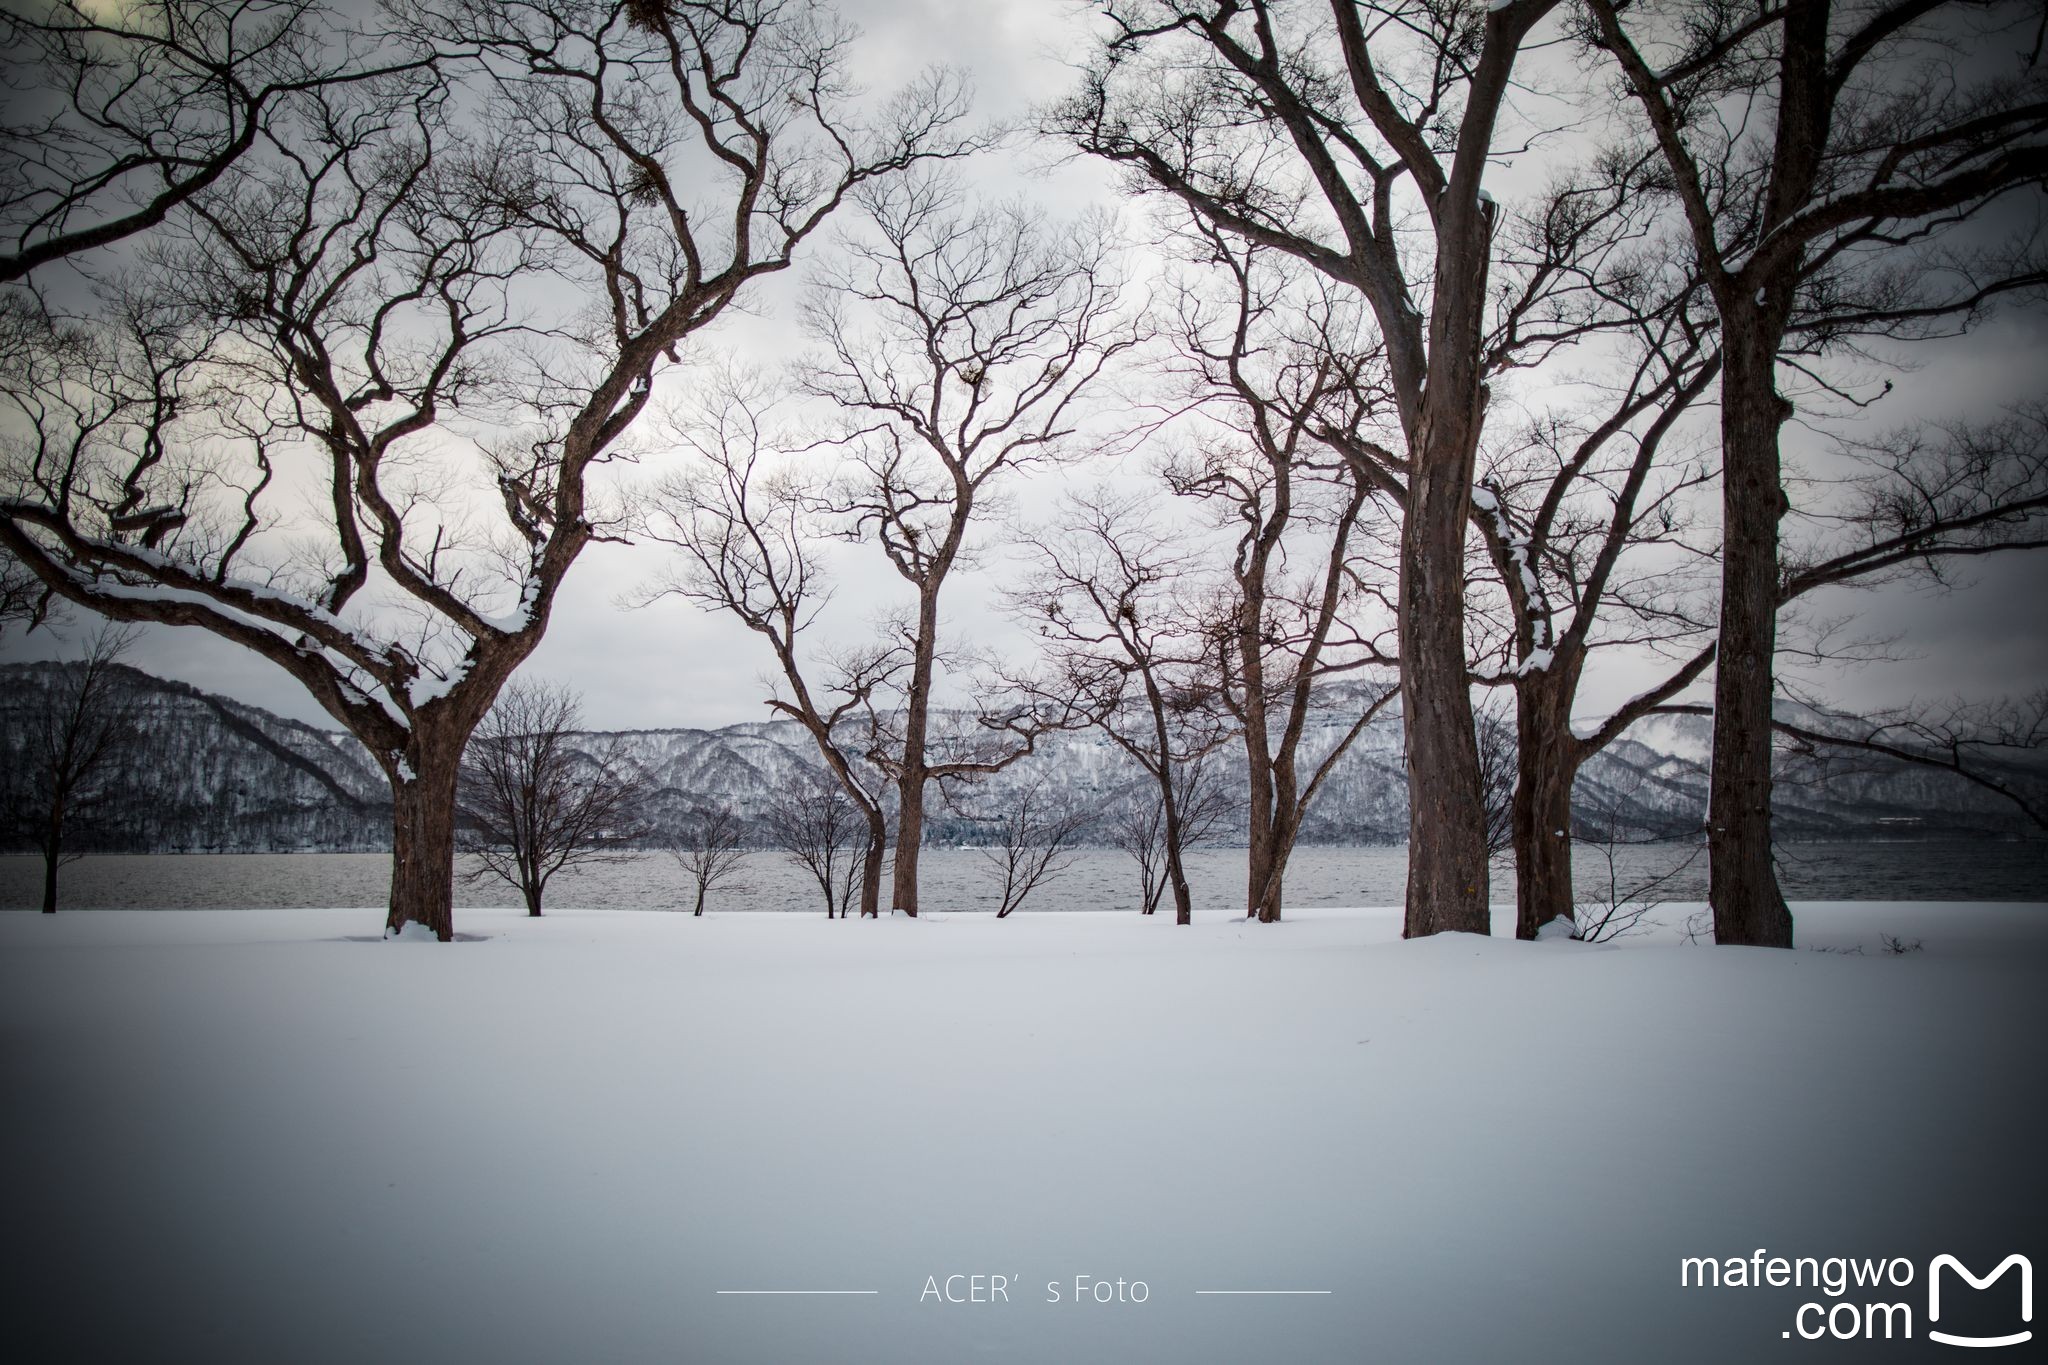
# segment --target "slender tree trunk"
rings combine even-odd
[[[1173,892],[1176,925],[1191,925],[1191,893],[1182,858],[1183,831],[1178,810],[1169,792],[1164,815],[1164,850],[1166,876]],[[1153,913],[1153,906],[1148,905],[1145,913]]]
[[[55,915],[57,908],[58,872],[61,858],[60,832],[53,822],[45,849],[43,886],[42,913]]]
[[[537,918],[542,916],[542,889],[538,883],[529,882],[522,888],[529,916]]]
[[[874,809],[867,812],[869,829],[866,859],[862,872],[860,913],[862,917],[879,917],[882,871],[887,849],[887,827],[880,810]]]
[[[1722,597],[1715,682],[1709,825],[1710,892],[1717,944],[1790,948],[1793,943],[1793,922],[1775,877],[1771,843],[1772,725],[1775,635],[1778,610],[1778,523],[1787,506],[1779,470],[1778,431],[1792,409],[1775,389],[1775,332],[1745,307],[1724,310],[1726,360],[1722,381],[1723,519]]]
[[[1571,795],[1579,761],[1569,731],[1564,702],[1569,690],[1546,683],[1526,682],[1517,688],[1517,779],[1513,795],[1512,830],[1516,869],[1517,939],[1532,940],[1539,928],[1560,916],[1571,917],[1573,910]]]
[[[1247,828],[1248,859],[1246,897],[1247,919],[1261,920],[1260,910],[1264,901],[1264,888],[1270,876],[1273,843],[1270,800],[1260,800],[1259,784],[1254,781]]]
[[[1260,700],[1264,681],[1251,674],[1246,685],[1248,703],[1245,730],[1247,757],[1247,829],[1248,861],[1246,899],[1247,918],[1269,923],[1270,917],[1262,912],[1266,904],[1265,889],[1272,877],[1276,834],[1276,808],[1273,765],[1268,739],[1263,732],[1266,717]]]
[[[703,916],[706,893],[706,888],[701,880],[696,887],[693,917],[699,917]]]
[[[1173,892],[1176,925],[1192,925],[1191,888],[1177,852],[1169,855],[1168,876]]]
[[[394,853],[387,933],[396,933],[411,923],[424,924],[442,942],[451,941],[456,811],[455,797],[462,743],[452,731],[445,734],[416,734],[404,760],[407,766],[394,782]]]
[[[918,875],[922,841],[925,795],[928,778],[927,750],[930,696],[937,638],[937,589],[944,576],[941,568],[936,579],[920,593],[919,622],[911,679],[906,698],[904,742],[898,786],[898,820],[895,861],[893,867],[892,907],[914,918],[918,911]]]

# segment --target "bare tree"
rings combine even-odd
[[[1605,355],[1596,367],[1515,427],[1496,426],[1472,505],[1483,564],[1472,573],[1478,681],[1513,693],[1511,833],[1515,855],[1518,937],[1526,938],[1570,911],[1573,901],[1573,783],[1581,767],[1654,702],[1688,686],[1712,663],[1712,599],[1703,572],[1714,550],[1695,506],[1715,467],[1686,436],[1686,419],[1720,372],[1713,320],[1705,315],[1698,278],[1681,255],[1656,238],[1658,161],[1610,149],[1558,180],[1532,211],[1514,214],[1503,230],[1530,274],[1577,280],[1588,297],[1580,316],[1601,326]],[[1589,735],[1573,727],[1584,705],[1583,682],[1598,658],[1615,652],[1659,678],[1625,720]],[[1492,751],[1481,734],[1482,768]]]
[[[1476,456],[1487,400],[1486,314],[1494,304],[1496,202],[1480,183],[1492,159],[1511,150],[1518,54],[1555,0],[1514,0],[1485,7],[1424,1],[1366,4],[1288,5],[1257,0],[1103,0],[1108,35],[1079,91],[1055,111],[1053,126],[1088,152],[1130,168],[1137,185],[1176,198],[1217,229],[1294,257],[1363,298],[1384,341],[1390,392],[1407,455],[1397,588],[1403,712],[1411,798],[1407,934],[1489,930],[1483,804],[1469,691],[1465,628],[1465,536]]]
[[[1093,821],[1096,812],[1064,796],[1042,777],[983,798],[983,804],[994,812],[978,818],[995,834],[994,842],[978,850],[997,891],[999,920],[1022,907],[1029,896],[1071,867],[1077,842]]]
[[[45,623],[52,603],[51,595],[28,569],[11,558],[0,553],[0,636],[16,625],[25,631],[32,630]]]
[[[643,500],[638,522],[641,538],[675,549],[682,568],[653,582],[644,598],[673,594],[732,615],[769,645],[782,681],[766,704],[801,725],[816,745],[822,763],[863,820],[866,848],[849,866],[858,868],[860,914],[877,918],[888,837],[885,783],[863,756],[873,739],[867,723],[877,691],[891,687],[905,663],[900,651],[886,645],[819,659],[807,653],[805,637],[829,595],[817,548],[828,531],[818,517],[818,496],[795,468],[773,466],[772,439],[765,427],[775,401],[762,383],[726,372],[715,377],[693,409],[678,414],[671,431],[693,464],[662,478]],[[801,845],[814,848],[812,833],[805,833]],[[813,809],[807,793],[802,810]]]
[[[44,862],[42,913],[56,913],[60,867],[82,855],[67,849],[67,834],[106,797],[122,750],[133,742],[136,721],[122,707],[119,657],[132,645],[135,629],[105,622],[88,638],[82,658],[50,669],[29,706],[17,713],[18,730],[6,744],[14,770],[15,797],[8,815],[14,833],[35,848]]]
[[[1587,840],[1600,859],[1600,894],[1594,899],[1575,901],[1570,919],[1572,939],[1586,942],[1604,942],[1648,931],[1656,923],[1649,918],[1666,903],[1666,898],[1704,853],[1704,845],[1694,845],[1683,858],[1662,869],[1632,880],[1623,877],[1620,850],[1631,845],[1611,827],[1593,833]]]
[[[245,183],[185,200],[176,238],[104,317],[51,325],[33,360],[0,376],[30,432],[0,486],[0,542],[58,593],[119,618],[201,626],[276,661],[370,749],[393,787],[395,853],[388,927],[418,922],[451,939],[455,790],[463,746],[515,667],[540,643],[563,578],[589,542],[619,533],[592,473],[623,450],[664,363],[759,277],[780,271],[855,187],[960,147],[961,91],[948,76],[930,75],[865,120],[844,95],[845,30],[769,1],[603,6],[424,0],[393,7],[419,37],[449,50],[437,69],[301,94],[266,123],[267,153]]]
[[[273,113],[298,93],[382,76],[429,61],[394,35],[352,34],[339,14],[314,0],[138,0],[114,6],[58,0],[32,5],[11,1],[0,8],[0,78],[9,96],[0,130],[0,283],[22,280],[40,267],[145,233],[227,176],[261,141]]]
[[[1140,914],[1153,915],[1171,882],[1168,854],[1166,805],[1155,778],[1136,782],[1109,806],[1107,816],[1109,842],[1131,856],[1138,867]],[[1229,820],[1242,814],[1242,807],[1223,786],[1215,759],[1207,755],[1177,764],[1174,771],[1174,802],[1180,855],[1210,840]],[[1191,923],[1191,899],[1187,918],[1182,920],[1176,898],[1176,923]]]
[[[1191,924],[1191,893],[1182,853],[1221,819],[1222,804],[1201,766],[1204,757],[1231,738],[1231,725],[1219,701],[1217,674],[1199,610],[1195,551],[1176,547],[1132,499],[1101,494],[1063,499],[1053,526],[1025,538],[1037,561],[1036,575],[1014,594],[1019,617],[1036,628],[1051,667],[1038,688],[1079,700],[1095,727],[1140,767],[1148,787],[1122,801],[1115,824],[1119,842],[1139,860],[1145,914],[1157,903],[1152,866],[1157,858],[1159,885],[1172,887],[1176,924]]]
[[[1988,556],[2048,547],[2048,408],[2029,402],[1996,419],[1974,422],[1925,422],[1839,442],[1835,469],[1827,480],[1811,480],[1825,495],[1787,514],[1777,595],[1779,656],[1794,652],[1808,664],[1865,663],[1891,656],[1886,644],[1842,635],[1843,618],[1830,612],[1802,621],[1795,614],[1831,593],[1866,591],[1901,582],[1943,590],[1956,586],[1958,569]],[[1802,703],[1827,717],[1823,725],[1772,712],[1776,752],[1816,757],[1825,771],[1847,755],[1864,754],[1948,770],[1966,782],[2006,798],[2036,824],[2043,808],[2033,784],[2005,761],[2040,743],[2034,716],[2039,703],[2027,698],[1944,706],[1922,704],[1856,716],[1806,692],[1780,667],[1773,701]],[[1715,659],[1716,641],[1706,622],[1702,642],[1661,680],[1640,691],[1599,724],[1574,733],[1570,748],[1580,761],[1605,747],[1637,720],[1652,714],[1714,715],[1710,704],[1673,700]]]
[[[2012,191],[2048,177],[2048,151],[2039,142],[2048,107],[2033,7],[1936,0],[1859,3],[1801,0],[1775,6],[1639,4],[1586,0],[1587,38],[1618,64],[1629,98],[1664,158],[1687,238],[1718,315],[1721,333],[1722,589],[1717,639],[1709,872],[1718,943],[1790,947],[1793,926],[1772,866],[1770,821],[1772,714],[1781,589],[1780,521],[1789,506],[1779,441],[1794,407],[1779,389],[1781,368],[1828,386],[1800,357],[1822,354],[1860,335],[1914,336],[1963,323],[2001,292],[2047,279],[2036,248],[1965,250],[1961,228]],[[1962,36],[1988,53],[2002,42],[2021,55],[2008,76],[1970,70],[1955,42]]]
[[[1599,290],[1634,319],[1611,333],[1626,342],[1605,397],[1579,411],[1545,414],[1512,442],[1495,448],[1475,499],[1475,518],[1508,624],[1498,637],[1506,656],[1484,680],[1514,688],[1520,768],[1515,794],[1518,933],[1526,938],[1571,906],[1572,780],[1582,766],[1644,716],[1668,708],[1710,670],[1716,657],[1716,595],[1705,572],[1719,563],[1698,492],[1715,474],[1711,453],[1695,456],[1675,434],[1721,372],[1717,334],[1694,264],[1655,242],[1607,263]],[[1995,422],[1926,424],[1842,442],[1821,476],[1802,480],[1810,500],[1781,531],[1780,643],[1813,664],[1884,653],[1853,641],[1829,640],[1838,619],[1805,620],[1801,609],[1830,589],[1874,587],[1908,577],[1939,587],[1956,563],[2041,542],[2043,417],[2025,407]],[[1597,723],[1583,720],[1581,686],[1587,667],[1604,650],[1659,664],[1652,681]]]
[[[1861,717],[1839,717],[1826,729],[1781,718],[1774,723],[1779,734],[1824,761],[1843,755],[1871,755],[1950,772],[1960,780],[2009,801],[2034,828],[2048,834],[2048,777],[2025,761],[2048,747],[2048,691],[2038,690],[2027,696],[1990,703],[1913,706]]]
[[[866,862],[874,854],[868,840],[864,813],[836,778],[828,773],[810,772],[781,789],[767,810],[768,830],[773,841],[817,882],[827,908],[828,919],[850,917],[867,878]]]
[[[745,851],[742,845],[743,830],[737,817],[726,808],[698,812],[686,827],[681,845],[672,851],[694,893],[694,916],[702,917],[708,892],[736,886],[744,867]]]
[[[1004,707],[971,729],[967,752],[947,753],[934,730],[935,698],[944,679],[941,604],[952,575],[973,556],[970,533],[984,521],[1004,480],[1021,469],[1064,459],[1074,447],[1090,391],[1112,360],[1137,342],[1099,226],[1057,227],[1022,205],[973,205],[947,176],[921,173],[861,192],[867,225],[822,272],[808,310],[809,327],[822,349],[804,371],[803,386],[839,414],[842,428],[832,443],[850,468],[829,496],[846,535],[873,543],[915,596],[909,616],[891,631],[907,662],[900,679],[900,704],[886,720],[893,733],[867,755],[895,784],[897,813],[892,906],[915,915],[927,790],[932,781],[986,775],[1028,753],[1046,726],[1070,723],[1061,705],[1049,720],[1032,710]]]
[[[1171,492],[1210,511],[1212,523],[1229,537],[1227,568],[1204,613],[1216,698],[1243,743],[1247,772],[1248,913],[1265,923],[1282,916],[1285,869],[1311,805],[1336,765],[1398,692],[1392,686],[1336,690],[1330,684],[1348,672],[1398,663],[1382,609],[1389,604],[1385,573],[1368,551],[1375,540],[1392,540],[1388,500],[1366,466],[1332,441],[1371,422],[1382,397],[1380,348],[1344,298],[1302,288],[1271,252],[1240,245],[1197,222],[1195,233],[1223,284],[1214,300],[1192,288],[1179,293],[1174,341],[1198,415],[1208,424],[1191,447],[1172,455],[1161,470]],[[1317,755],[1308,746],[1311,723],[1342,704],[1351,722]]]
[[[573,743],[581,721],[578,696],[566,687],[514,680],[502,691],[468,741],[457,795],[464,824],[458,845],[478,861],[469,878],[498,877],[519,890],[530,916],[539,918],[548,881],[563,869],[629,858],[629,846],[649,832],[640,815],[652,788],[644,772],[627,756],[617,736],[600,739],[591,753]]]
[[[1490,702],[1481,702],[1475,709],[1475,726],[1486,811],[1486,847],[1491,860],[1515,847],[1515,801],[1519,743],[1513,720],[1503,708]]]
[[[1107,836],[1111,845],[1130,855],[1138,866],[1140,914],[1153,915],[1170,882],[1165,849],[1165,808],[1154,785],[1148,779],[1134,783],[1107,806]]]

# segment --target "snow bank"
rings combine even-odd
[[[1531,944],[1458,935],[1402,944],[1396,910],[1308,911],[1279,926],[1081,914],[841,924],[791,916],[467,912],[477,942],[397,952],[359,911],[0,915],[0,1035],[9,1115],[0,1144],[12,1181],[5,1267],[23,1359],[270,1361],[1722,1361],[1799,1354],[1780,1334],[1809,1291],[1679,1289],[1681,1256],[1898,1255],[2029,1247],[2044,1194],[2034,1113],[2048,1001],[2048,906],[1798,906],[1802,935],[1829,952]],[[927,1277],[1005,1276],[1009,1302],[919,1303]],[[1146,1282],[1146,1303],[1073,1303],[1075,1277]],[[876,1290],[838,1296],[723,1295],[760,1289]],[[1291,1297],[1204,1294],[1239,1289],[1329,1290]],[[1925,945],[1895,957],[1882,934]]]

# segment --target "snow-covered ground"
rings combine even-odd
[[[1850,1348],[1783,1335],[1816,1289],[1679,1288],[1683,1256],[1893,1257],[2030,1255],[2045,1270],[2040,1112],[2048,1004],[2048,906],[1855,903],[1795,906],[1803,943],[1851,952],[1712,949],[1641,940],[1610,948],[1455,936],[1401,943],[1397,911],[1305,911],[1276,926],[1079,914],[841,924],[797,916],[464,912],[457,946],[377,943],[373,911],[103,912],[0,915],[0,1158],[8,1175],[4,1278],[12,1359],[229,1362],[1718,1361],[1829,1356]],[[1928,1350],[1924,1278],[1887,1296],[1913,1305],[1915,1341],[1854,1348],[1903,1359]],[[875,1291],[801,1297],[718,1290]],[[1882,933],[1925,945],[1895,957]]]

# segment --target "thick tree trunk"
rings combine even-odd
[[[1780,475],[1778,433],[1791,408],[1775,389],[1775,333],[1762,320],[1724,315],[1726,358],[1722,380],[1723,516],[1722,597],[1715,682],[1709,826],[1710,891],[1717,944],[1790,948],[1793,942],[1793,922],[1775,877],[1771,845],[1772,725],[1775,635],[1779,601],[1778,522],[1787,506]]]
[[[396,933],[412,922],[427,926],[441,942],[451,941],[456,811],[455,796],[462,744],[458,735],[416,735],[394,784],[394,851],[387,933]]]
[[[1446,451],[1424,447],[1417,460],[1402,531],[1400,586],[1401,682],[1410,814],[1405,937],[1451,931],[1490,933],[1484,803],[1465,652],[1463,559],[1472,470],[1469,420],[1464,431],[1442,433]]]
[[[542,888],[537,884],[528,884],[522,888],[529,916],[537,918],[542,916]]]
[[[906,766],[898,784],[898,820],[893,869],[892,908],[915,918],[918,907],[918,864],[921,851],[926,776],[921,759],[913,767]]]
[[[1298,824],[1292,816],[1281,815],[1271,821],[1263,853],[1263,863],[1255,870],[1252,881],[1252,914],[1262,923],[1279,922],[1282,918],[1285,870],[1298,834]],[[1286,809],[1291,809],[1293,802],[1290,794]]]
[[[1571,794],[1578,764],[1562,703],[1563,689],[1540,685],[1517,688],[1517,778],[1513,800],[1512,827],[1516,869],[1517,939],[1531,940],[1539,928],[1560,916],[1573,916]]]
[[[1277,860],[1269,856],[1266,874],[1262,884],[1255,912],[1258,922],[1269,923],[1280,921],[1284,895],[1284,867],[1277,865]]]
[[[1413,459],[1401,532],[1398,597],[1402,703],[1410,818],[1405,937],[1451,931],[1490,933],[1484,794],[1471,701],[1465,633],[1465,551],[1477,445],[1487,395],[1480,366],[1480,322],[1485,302],[1492,219],[1484,204],[1446,204],[1439,226],[1438,287],[1430,326],[1428,375],[1409,433]]]

